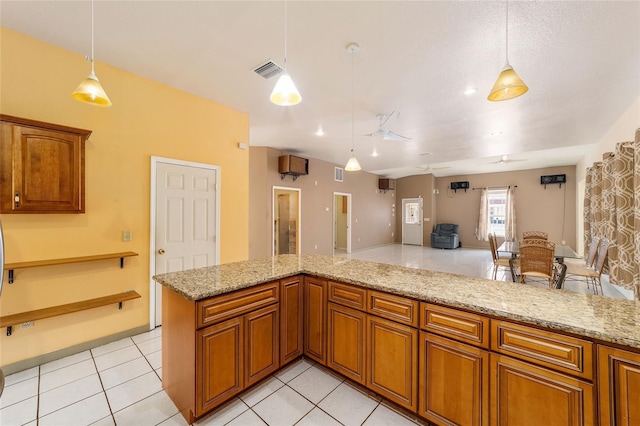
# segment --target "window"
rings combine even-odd
[[[506,207],[507,189],[501,190],[488,190],[488,197],[489,221],[489,232],[493,233],[497,236],[501,237],[505,237],[505,225]]]
[[[419,224],[420,220],[419,219],[419,203],[413,203],[409,202],[405,204],[405,224]]]

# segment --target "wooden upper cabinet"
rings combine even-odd
[[[84,155],[85,143],[92,131],[90,131],[3,115],[0,115],[1,134],[0,141],[0,213],[85,213],[85,160]]]

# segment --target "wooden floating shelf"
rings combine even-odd
[[[23,323],[86,310],[118,303],[121,310],[121,303],[128,300],[136,299],[142,296],[135,291],[132,290],[124,292],[87,300],[35,310],[0,317],[0,327],[7,327],[7,335],[11,335],[11,326]]]
[[[120,258],[120,267],[123,268],[124,264],[124,258],[129,257],[138,256],[138,253],[134,252],[119,252],[117,253],[113,253],[76,257],[31,261],[6,263],[3,269],[8,271],[8,282],[9,284],[13,283],[14,279],[13,271],[17,269],[22,269],[36,267],[57,265],[86,262],[109,259]]]

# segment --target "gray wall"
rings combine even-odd
[[[333,192],[352,193],[352,251],[392,243],[395,226],[392,208],[395,203],[395,191],[381,193],[378,189],[379,176],[365,172],[344,172],[344,182],[334,181],[334,167],[344,167],[323,161],[309,158],[309,175],[301,176],[294,182],[291,176],[287,176],[282,181],[278,169],[278,157],[286,153],[272,148],[262,147],[250,147],[249,259],[271,256],[272,190],[274,186],[301,188],[301,253],[306,254],[333,254]]]

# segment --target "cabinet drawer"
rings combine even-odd
[[[201,301],[197,302],[197,327],[200,328],[204,326],[219,322],[223,320],[247,313],[259,308],[278,302],[279,298],[279,282],[275,281],[254,287],[219,296]]]
[[[368,291],[368,301],[367,312],[374,314],[393,321],[403,323],[414,327],[418,327],[418,302],[404,297],[389,294],[375,291]]]
[[[332,302],[364,311],[366,308],[366,289],[344,284],[329,281],[328,300]]]
[[[484,348],[489,348],[489,319],[479,315],[427,303],[421,303],[421,312],[422,312],[420,325],[421,329]]]
[[[491,350],[543,366],[591,380],[593,376],[593,343],[564,335],[498,320],[491,320]]]

